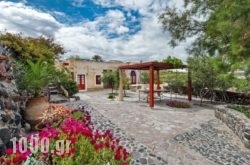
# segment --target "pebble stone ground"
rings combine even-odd
[[[132,159],[131,164],[138,164],[159,165],[163,164],[178,165],[212,165],[216,164],[223,165],[250,165],[250,150],[245,148],[236,135],[220,121],[214,117],[214,110],[193,105],[191,109],[178,109],[170,108],[164,105],[164,100],[157,102],[154,109],[150,109],[145,102],[138,102],[138,93],[129,93],[129,97],[125,98],[123,102],[106,99],[110,91],[105,90],[101,91],[79,93],[81,100],[76,102],[66,103],[72,106],[83,106],[91,112],[92,117],[95,127],[99,129],[110,129],[114,131],[115,136],[120,138],[122,143],[132,154]]]

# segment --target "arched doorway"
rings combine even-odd
[[[135,71],[131,71],[130,75],[131,79],[131,84],[136,84],[136,75]]]

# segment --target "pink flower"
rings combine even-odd
[[[115,154],[114,159],[117,160],[121,160],[122,156],[121,156],[120,152],[117,151]]]
[[[9,148],[5,150],[5,152],[8,156],[9,155],[13,153],[13,149],[11,148]]]

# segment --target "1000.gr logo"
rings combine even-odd
[[[15,137],[9,140],[13,142],[13,153],[16,153],[17,151],[21,153],[25,153],[29,150],[32,153],[37,153],[38,151],[44,153],[54,153],[58,155],[62,155],[66,153],[69,153],[69,149],[71,141],[69,140],[59,140],[55,141],[55,149],[50,150],[50,145],[49,138],[46,137],[40,138],[36,136],[32,135],[29,140],[25,137],[21,137],[21,138],[17,140],[17,138]]]

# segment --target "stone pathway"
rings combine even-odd
[[[250,150],[245,148],[236,135],[226,126],[214,117],[214,110],[207,108],[195,106],[193,105],[191,109],[180,109],[170,108],[164,105],[164,101],[157,102],[155,108],[151,109],[143,102],[138,102],[138,97],[137,93],[129,93],[127,98],[122,102],[109,100],[107,97],[110,91],[104,90],[104,91],[80,93],[79,96],[83,101],[92,107],[91,111],[102,116],[102,120],[106,120],[104,127],[112,127],[112,125],[116,125],[118,129],[122,132],[124,138],[129,138],[123,142],[133,151],[135,151],[132,155],[134,159],[133,164],[160,164],[181,165],[226,164],[245,165],[250,164]],[[161,162],[152,161],[154,157],[158,160],[165,160]],[[129,145],[130,143],[136,145],[134,146]]]
[[[249,165],[250,163],[250,155],[249,151],[243,151],[246,149],[242,149],[237,145],[231,142],[236,138],[229,132],[225,130],[221,130],[221,123],[218,122],[218,120],[212,120],[207,123],[201,124],[201,128],[197,129],[197,128],[185,133],[177,135],[174,139],[177,142],[182,145],[186,146],[212,161],[220,165]]]
[[[95,129],[97,129],[101,131],[104,131],[108,129],[112,131],[114,136],[114,137],[119,138],[120,142],[120,144],[126,148],[131,154],[132,155],[131,164],[134,165],[142,165],[146,164],[157,165],[164,165],[168,164],[168,162],[153,153],[153,151],[143,144],[136,142],[134,138],[129,136],[115,124],[110,121],[97,111],[83,101],[75,101],[77,102],[66,103],[62,103],[65,105],[75,109],[83,109],[80,107],[84,107],[84,110],[88,111],[91,115],[91,120],[93,125]]]

